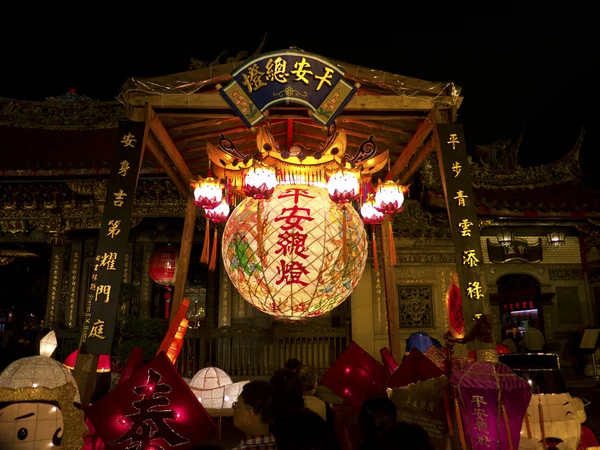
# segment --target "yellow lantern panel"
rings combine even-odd
[[[359,215],[352,207],[341,207],[331,201],[326,189],[307,185],[277,185],[271,200],[256,200],[248,197],[238,205],[230,217],[223,232],[222,253],[225,268],[233,284],[244,299],[263,312],[283,319],[296,320],[317,316],[327,313],[340,304],[351,294],[361,277],[366,263],[368,244],[365,230]],[[344,241],[343,214],[346,214],[346,240]],[[347,245],[347,261],[344,265],[343,244]]]

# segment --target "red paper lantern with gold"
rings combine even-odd
[[[149,272],[152,279],[157,284],[165,286],[171,286],[175,284],[178,255],[177,250],[170,244],[169,244],[156,250],[152,255],[149,262]]]

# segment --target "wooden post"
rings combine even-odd
[[[178,260],[174,293],[172,305],[172,311],[176,313],[179,309],[181,303],[184,297],[186,280],[188,273],[195,228],[198,209],[194,202],[193,194],[189,193],[188,198],[184,224]],[[170,323],[174,320],[176,314],[170,314]]]
[[[87,408],[90,404],[95,382],[97,369],[100,355],[96,354],[91,354],[81,353],[81,346],[74,369],[74,377],[79,389],[82,408]]]
[[[381,225],[382,239],[380,239],[383,256],[383,271],[385,287],[385,291],[387,318],[388,337],[389,341],[390,351],[394,358],[398,363],[402,360],[398,297],[395,275],[395,268],[391,263],[389,243],[390,241],[388,221],[392,220],[391,216],[387,215],[385,220]]]

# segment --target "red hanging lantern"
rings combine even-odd
[[[171,286],[175,284],[176,278],[176,271],[177,267],[178,253],[174,247],[170,244],[156,249],[149,260],[149,273],[154,282],[160,285],[167,286]]]
[[[169,319],[170,309],[170,305],[172,294],[172,286],[175,284],[177,272],[178,253],[171,243],[156,250],[152,255],[149,262],[149,273],[154,282],[165,287],[164,297],[165,301],[165,319]]]

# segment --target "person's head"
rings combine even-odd
[[[386,430],[378,441],[377,446],[377,450],[391,450],[403,448],[414,450],[435,450],[425,429],[418,425],[402,422],[398,422]]]
[[[268,383],[264,381],[254,381],[245,385],[237,401],[233,406],[233,420],[235,427],[247,435],[254,435],[267,434],[269,429],[269,425],[273,418],[272,408],[274,393],[273,387]]]
[[[363,404],[359,413],[359,426],[362,434],[366,441],[377,438],[381,433],[391,426],[396,423],[396,406],[389,398],[383,397],[375,397],[366,400]]]
[[[530,328],[535,328],[537,324],[537,320],[532,318],[528,320],[528,324]]]
[[[270,381],[271,386],[274,388],[274,393],[273,412],[275,420],[284,419],[291,414],[304,406],[304,400],[298,382],[296,373],[290,370],[284,368],[275,372]]]
[[[329,438],[328,429],[325,421],[316,413],[306,408],[303,408],[296,412],[287,420],[281,423],[281,427],[276,435],[276,444],[278,450],[325,450],[329,449]]]
[[[302,365],[301,361],[295,358],[290,358],[285,362],[284,367],[286,369],[294,371],[295,370]]]
[[[309,366],[303,365],[296,369],[298,384],[301,390],[304,395],[310,395],[317,391],[318,384],[318,377],[317,372],[313,368]]]

